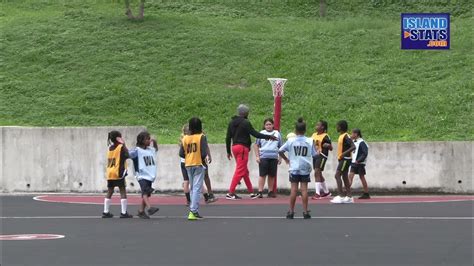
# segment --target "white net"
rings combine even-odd
[[[274,97],[281,96],[283,96],[284,90],[284,86],[287,80],[288,79],[278,78],[268,78],[269,82],[271,83],[273,94]]]

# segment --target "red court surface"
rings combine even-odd
[[[465,201],[474,201],[474,195],[437,195],[433,196],[384,196],[374,197],[368,200],[359,200],[354,197],[355,204],[359,204],[394,203],[421,203],[442,202]],[[104,195],[40,195],[33,198],[38,201],[62,203],[89,204],[103,204]],[[218,196],[219,200],[211,204],[216,205],[278,205],[287,204],[289,201],[289,197],[281,195],[276,198],[271,198],[255,199],[245,198],[241,200],[226,200],[224,196]],[[151,198],[151,203],[158,205],[182,205],[186,202],[184,196],[158,195],[153,195]],[[138,205],[142,202],[140,196],[136,195],[128,195],[128,205]],[[314,200],[310,200],[310,204],[331,204],[330,199]],[[112,199],[112,204],[116,205],[120,205],[120,195],[114,195]]]

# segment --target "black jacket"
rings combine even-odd
[[[260,139],[271,139],[272,136],[259,133],[253,127],[248,119],[244,117],[238,116],[234,116],[228,126],[227,132],[226,141],[227,154],[231,154],[231,140],[233,145],[241,144],[249,148],[251,147],[251,139],[250,135]]]
[[[360,164],[365,164],[368,154],[368,147],[364,140],[360,138],[353,142],[355,143],[356,148],[353,152],[352,161],[354,163],[358,162]]]

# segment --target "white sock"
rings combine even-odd
[[[315,190],[316,194],[320,195],[321,187],[322,189],[321,185],[321,182],[316,182],[315,186]]]
[[[123,214],[127,213],[127,199],[121,199],[121,213]]]
[[[324,193],[327,193],[325,194],[329,193],[329,191],[326,185],[326,182],[324,181],[322,182],[321,183],[321,188],[323,189]]]
[[[104,213],[108,213],[109,211],[109,210],[111,199],[105,198],[104,201]]]

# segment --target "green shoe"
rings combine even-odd
[[[188,220],[199,220],[204,218],[198,214],[200,213],[195,212],[197,213],[189,212],[188,216]]]

